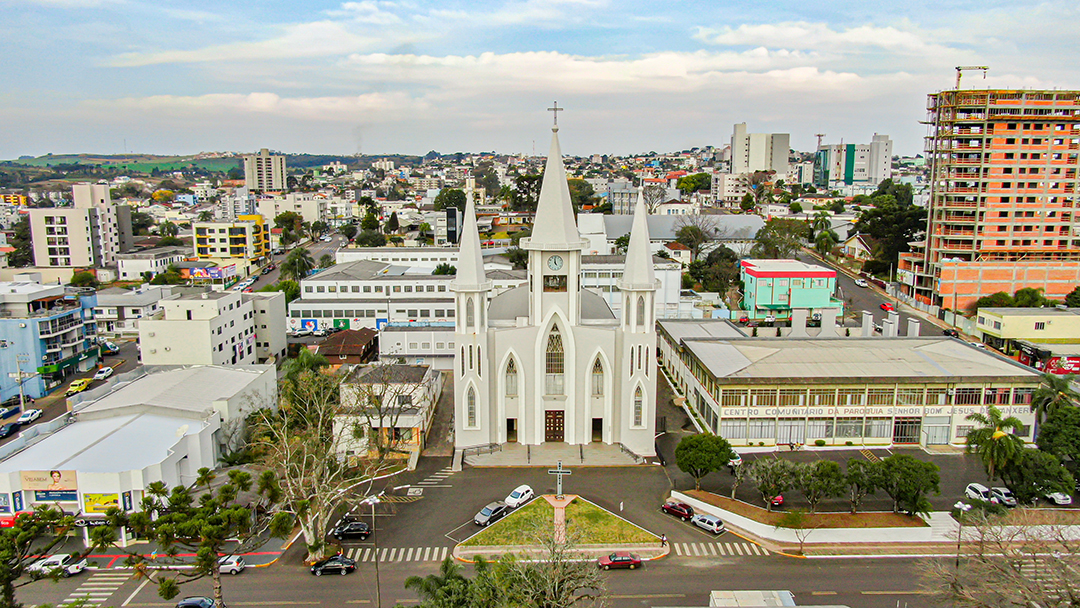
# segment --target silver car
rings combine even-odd
[[[487,526],[501,519],[506,514],[509,509],[505,503],[501,501],[495,501],[485,506],[474,518],[474,524],[481,526]]]
[[[242,557],[233,555],[235,556],[226,556],[219,559],[219,572],[223,574],[237,575],[246,568],[246,564]]]

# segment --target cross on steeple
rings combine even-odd
[[[557,119],[557,112],[566,110],[565,108],[561,108],[557,106],[557,101],[553,102],[553,107],[546,109],[549,111],[553,112],[554,120],[554,128],[556,129],[558,128]]]

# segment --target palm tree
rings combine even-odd
[[[1044,373],[1039,387],[1033,394],[1031,405],[1031,411],[1036,413],[1040,425],[1050,415],[1062,407],[1075,406],[1080,402],[1080,394],[1073,388],[1072,383],[1077,379],[1075,375],[1059,375],[1051,373]]]
[[[814,234],[827,230],[831,230],[830,214],[824,211],[820,211],[815,214],[811,221],[811,229]]]
[[[975,412],[965,418],[983,426],[972,430],[967,434],[965,452],[978,454],[983,463],[990,480],[995,480],[997,472],[1018,458],[1024,448],[1024,442],[1013,433],[1022,430],[1023,424],[1018,418],[1011,416],[1003,418],[1000,411],[994,406],[988,406],[986,414]]]
[[[407,578],[404,582],[405,588],[415,591],[423,600],[423,604],[440,606],[449,605],[465,605],[469,599],[470,581],[461,574],[461,567],[449,557],[440,564],[439,574],[430,574],[424,577],[414,575]],[[487,564],[481,559],[477,564],[477,569],[487,569]]]
[[[817,233],[814,246],[816,251],[824,258],[833,248],[839,241],[838,237],[834,231],[830,229],[826,229]]]
[[[207,210],[204,210],[199,213],[197,221],[202,222],[208,222],[213,220],[213,215],[211,211]]]
[[[285,277],[298,282],[305,277],[316,267],[316,263],[307,249],[301,247],[293,250],[281,265],[281,274]]]
[[[321,368],[329,365],[328,361],[324,355],[315,353],[307,348],[300,348],[297,358],[289,359],[282,365],[282,369],[285,379],[294,380],[302,373],[308,371],[315,372]]]

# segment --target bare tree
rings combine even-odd
[[[655,212],[659,205],[663,203],[666,193],[666,186],[659,184],[651,184],[643,187],[641,195],[643,198],[647,213],[651,215]]]
[[[1040,510],[1017,509],[1006,519],[996,516],[966,516],[967,522],[961,529],[964,548],[958,542],[956,560],[927,559],[919,564],[924,588],[938,599],[956,606],[969,607],[1066,608],[1080,605],[1080,556],[1074,532],[1061,515],[1047,520],[1047,512]]]
[[[382,459],[406,453],[410,443],[418,449],[424,438],[411,436],[414,428],[427,428],[427,421],[434,411],[435,400],[441,378],[437,373],[430,373],[427,366],[409,365],[391,360],[356,368],[343,382],[340,389],[342,406],[338,417],[340,426],[351,431],[371,456]]]
[[[679,216],[673,226],[675,230],[677,242],[687,246],[691,251],[691,261],[697,260],[702,249],[707,243],[720,237],[722,231],[717,226],[714,220],[716,216],[695,215]]]

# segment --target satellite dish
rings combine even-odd
[[[176,434],[177,438],[181,438],[185,436],[189,428],[189,424],[184,424],[177,429]]]

